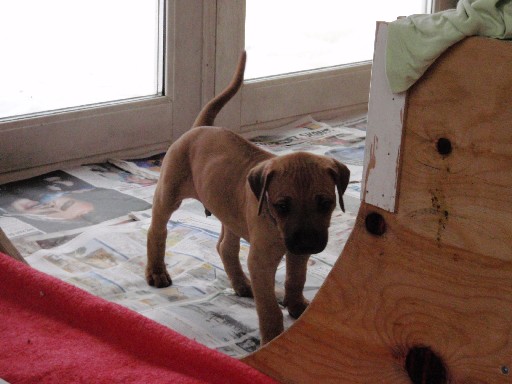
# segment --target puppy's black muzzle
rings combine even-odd
[[[315,230],[297,230],[285,238],[285,243],[286,247],[291,254],[301,255],[314,254],[322,252],[325,248],[327,244],[328,239],[328,235],[327,231],[323,232]]]

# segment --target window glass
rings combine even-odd
[[[363,61],[372,60],[376,21],[391,21],[400,16],[426,12],[428,0],[399,0],[387,1],[377,0],[355,1],[327,0],[246,0],[246,47],[249,58],[246,71],[246,78],[255,78]]]
[[[0,118],[10,117],[59,109],[157,94],[161,92],[161,38],[159,0],[2,0],[0,4],[0,49],[2,56],[0,63]]]

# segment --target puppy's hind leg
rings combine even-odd
[[[226,272],[233,288],[237,294],[242,297],[252,297],[252,291],[250,283],[242,268],[239,257],[240,245],[240,238],[233,233],[223,225],[217,246],[217,250],[222,260]]]
[[[171,278],[166,268],[164,259],[165,255],[167,232],[167,224],[173,212],[178,209],[181,203],[182,199],[173,198],[176,194],[169,193],[168,188],[158,185],[155,194],[152,211],[152,218],[150,227],[148,231],[147,242],[147,263],[145,273],[146,280],[149,285],[159,288],[170,286],[172,282]]]

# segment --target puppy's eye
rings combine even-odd
[[[317,199],[317,206],[319,211],[322,212],[326,212],[330,211],[333,207],[335,203],[334,202],[332,199],[320,196],[318,196]]]
[[[289,213],[290,211],[290,202],[287,200],[282,200],[284,201],[279,201],[273,204],[273,206],[277,213],[281,215],[285,215]]]

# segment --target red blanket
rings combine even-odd
[[[79,383],[216,383],[276,383],[271,379],[237,360],[212,350],[130,310],[91,295],[84,291],[38,271],[0,253],[0,378],[13,383]]]

